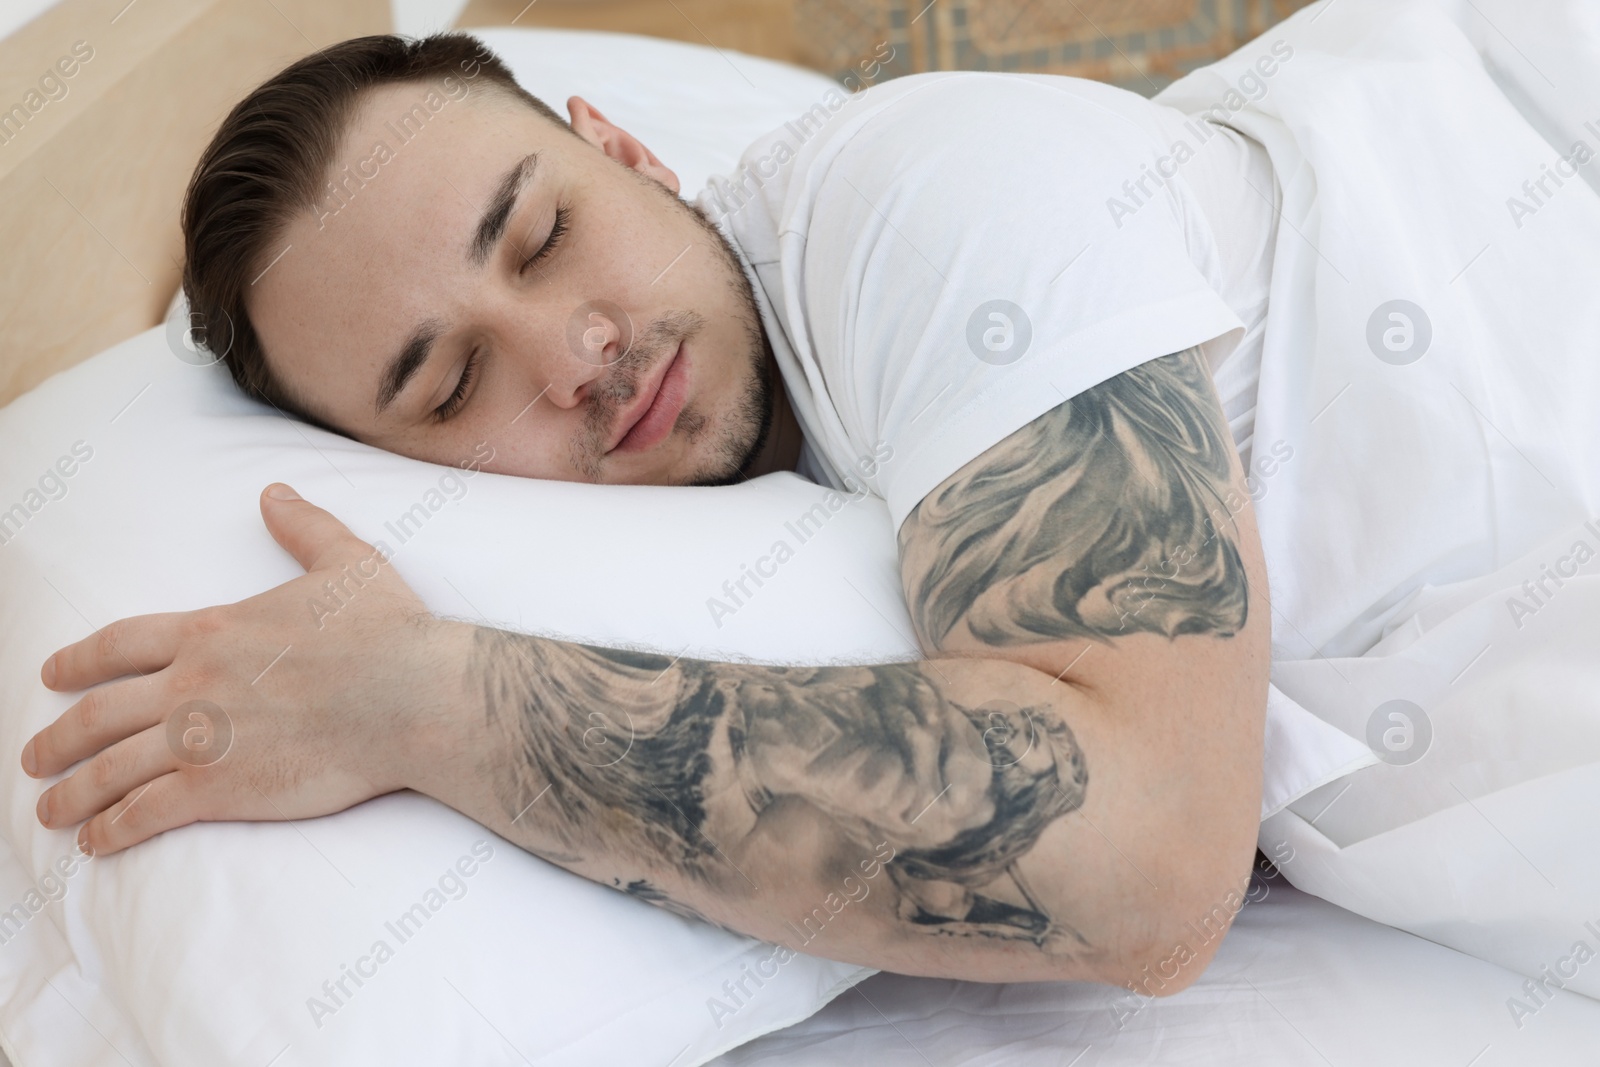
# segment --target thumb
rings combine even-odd
[[[331,513],[304,500],[290,487],[281,483],[272,483],[263,492],[260,503],[265,524],[275,540],[309,572],[346,560],[368,555],[375,551],[372,546],[358,538]]]

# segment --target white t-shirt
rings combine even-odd
[[[1208,362],[1236,443],[1248,464],[1281,194],[1268,154],[1259,143],[1231,129],[1100,83],[1057,76],[956,72],[901,77],[849,97],[842,91],[750,146],[732,176],[713,179],[698,198],[743,259],[805,440],[798,473],[846,492],[870,491],[885,500],[896,531],[926,492],[1032,419],[1087,389],[1146,361],[1199,345]],[[1370,750],[1269,687],[1264,755],[1263,818],[1323,782],[1374,760]]]
[[[1254,212],[1226,176],[1250,168],[1272,197],[1271,170],[1254,142],[1112,86],[1060,76],[952,72],[902,77],[849,97],[844,91],[750,145],[733,175],[713,179],[698,199],[743,256],[806,445],[799,472],[845,492],[871,491],[885,500],[896,530],[922,497],[973,458],[1064,400],[1150,359],[1204,344],[1212,369],[1233,367],[1234,417],[1253,404],[1254,370],[1239,345],[1252,332],[1257,355],[1270,257],[1271,202],[1263,198]],[[1248,219],[1229,244],[1219,244],[1197,186],[1214,210]],[[1212,177],[1191,187],[1188,175],[1203,170]]]

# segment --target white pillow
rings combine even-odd
[[[734,171],[744,149],[753,141],[841,91],[839,84],[817,73],[728,50],[635,35],[577,31],[500,29],[468,29],[504,60],[524,87],[565,117],[568,96],[583,96],[609,119],[637,137],[679,176],[683,196],[692,199],[712,176]]]
[[[388,543],[399,572],[436,612],[606,644],[633,644],[676,655],[776,662],[913,659],[886,510],[876,498],[848,499],[787,472],[724,489],[587,486],[463,472],[393,456],[287,420],[239,396],[222,367],[192,367],[173,356],[159,327],[61,375],[0,413],[0,502],[19,505],[0,551],[0,827],[25,865],[40,877],[73,847],[75,829],[44,830],[33,815],[41,785],[20,773],[16,757],[25,741],[73,702],[40,686],[37,667],[51,650],[121,616],[237,601],[300,573],[261,525],[256,496],[267,482],[283,479],[345,520],[360,537]],[[289,1044],[298,1063],[497,1063],[507,1039],[524,1055],[559,1063],[697,1063],[743,1041],[806,1016],[869,971],[805,957],[787,963],[732,1017],[709,1009],[725,981],[769,958],[772,947],[662,912],[537,860],[442,804],[405,792],[304,824],[204,824],[170,832],[120,855],[73,865],[60,909],[50,908],[76,958],[47,965],[81,970],[109,1015],[122,1008],[154,1063],[266,1062]],[[795,554],[733,613],[714,618],[707,601],[782,538]],[[459,892],[402,945],[389,926],[465,856]],[[360,964],[376,974],[336,999],[324,989],[384,940],[395,958]],[[786,527],[820,502],[830,518],[802,544]],[[427,517],[402,543],[390,527],[419,503]],[[0,969],[26,962],[0,953]]]
[[[601,487],[474,474],[397,457],[290,421],[241,397],[222,368],[178,358],[159,327],[50,380],[0,414],[0,610],[0,831],[41,887],[0,919],[0,988],[12,990],[0,1017],[23,1067],[59,1061],[63,1044],[38,1022],[68,1003],[105,1038],[81,1064],[406,1063],[698,1064],[748,1039],[806,1017],[870,970],[802,956],[782,965],[729,1015],[724,982],[772,970],[773,947],[669,914],[541,862],[456,812],[413,792],[385,796],[335,816],[293,824],[222,823],[186,827],[101,861],[72,860],[75,828],[46,831],[33,815],[41,785],[19,772],[21,745],[73,702],[40,686],[37,669],[47,653],[119,617],[241,600],[300,573],[261,525],[256,496],[268,481],[287,481],[369,540],[388,543],[400,573],[436,612],[583,640],[702,657],[770,662],[880,661],[917,658],[899,587],[893,535],[881,500],[845,497],[786,472],[725,489]],[[486,32],[536,92],[578,91],[636,132],[663,102],[672,107],[643,138],[696,189],[711,169],[731,167],[746,140],[806,109],[832,83],[773,63],[683,45],[601,34]],[[707,602],[782,538],[795,554],[748,599],[714,618]],[[786,526],[820,503],[828,519],[802,543]],[[388,525],[420,503],[428,517],[402,544]],[[428,914],[401,937],[392,924],[419,902]],[[701,134],[679,144],[666,134],[682,114]],[[26,934],[28,923],[55,924],[59,939]]]

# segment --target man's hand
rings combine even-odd
[[[127,618],[53,654],[40,670],[44,685],[59,692],[94,688],[24,747],[21,764],[32,777],[53,776],[86,759],[73,773],[44,792],[37,811],[44,826],[66,827],[89,819],[77,837],[86,850],[101,856],[194,821],[299,819],[329,814],[409,784],[408,752],[425,715],[443,710],[459,687],[471,627],[436,620],[376,549],[357,538],[333,516],[275,483],[261,497],[262,516],[273,537],[308,571],[305,575],[260,595],[225,607]]]

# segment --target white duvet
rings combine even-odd
[[[1214,961],[1193,987],[1174,997],[1145,1000],[1092,983],[983,984],[880,974],[845,992],[806,1022],[750,1042],[707,1067],[815,1067],[841,1065],[884,1067],[1374,1067],[1593,1067],[1595,1034],[1600,1033],[1600,1002],[1573,994],[1553,1002],[1519,1028],[1502,1006],[1524,979],[1505,969],[1365,919],[1259,874],[1250,884],[1245,904]]]
[[[1256,508],[1272,581],[1275,687],[1323,720],[1370,745],[1381,760],[1301,798],[1263,824],[1261,842],[1296,885],[1356,912],[1532,975],[1530,987],[1509,990],[1503,1010],[1520,1028],[1565,988],[1600,997],[1600,648],[1600,158],[1600,3],[1522,0],[1323,0],[1268,32],[1294,49],[1269,80],[1249,76],[1266,38],[1168,88],[1158,99],[1191,112],[1221,106],[1229,122],[1267,146],[1284,192],[1255,427],[1258,439],[1291,442],[1295,456]]]

